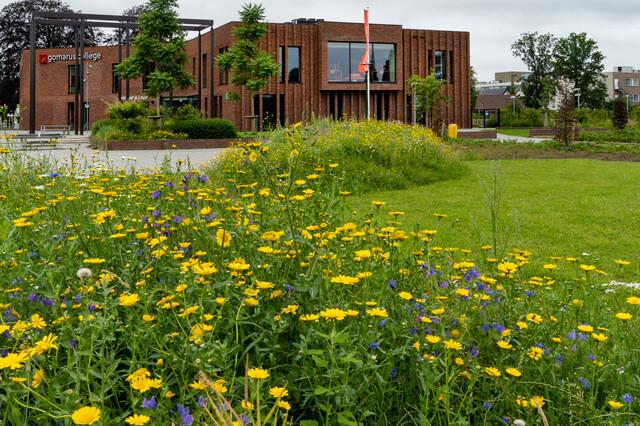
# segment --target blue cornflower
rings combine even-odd
[[[389,319],[384,319],[378,322],[378,328],[382,328],[387,324],[388,320]]]
[[[582,377],[578,377],[578,380],[582,386],[584,390],[588,390],[591,389],[591,385],[587,379]]]
[[[476,357],[478,356],[478,350],[476,346],[472,346],[470,349],[470,355],[475,358]]]
[[[157,407],[157,403],[155,399],[155,396],[153,396],[149,399],[144,398],[141,405],[143,409],[156,409]]]
[[[371,342],[368,344],[368,348],[372,350],[376,350],[379,349],[379,345],[375,342]]]
[[[159,198],[160,198],[161,194],[159,190],[155,190],[151,193],[151,197],[154,201],[155,200]]]
[[[493,403],[489,401],[485,401],[483,404],[483,407],[488,410],[489,409],[493,406]]]
[[[204,408],[206,404],[204,397],[201,394],[198,399],[197,403],[200,408]]]
[[[624,403],[629,404],[633,402],[634,401],[634,397],[629,393],[626,393],[621,396],[621,399]]]
[[[395,290],[397,286],[397,281],[393,279],[389,279],[387,284],[390,289]]]
[[[179,415],[180,415],[183,425],[188,426],[192,425],[194,420],[193,416],[191,415],[190,414],[190,408],[181,404],[177,404],[177,410]]]
[[[394,380],[397,375],[397,368],[393,367],[391,371],[389,376],[390,380]]]

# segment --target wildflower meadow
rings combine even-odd
[[[438,237],[449,221],[447,212],[434,212],[427,222],[409,229],[403,225],[404,211],[389,211],[383,199],[365,206],[372,213],[358,221],[346,221],[345,199],[367,188],[367,171],[354,165],[375,163],[385,179],[373,180],[377,188],[396,188],[464,175],[464,167],[431,132],[390,123],[349,123],[280,129],[271,142],[251,142],[230,149],[206,170],[111,171],[80,167],[79,162],[60,167],[30,160],[6,149],[0,155],[0,282],[0,423],[10,425],[197,425],[350,425],[605,424],[637,424],[640,413],[640,359],[638,355],[640,296],[633,287],[602,287],[599,273],[624,268],[632,261],[624,258],[607,265],[592,264],[579,258],[556,257],[538,266],[546,254],[515,247],[499,258],[488,241],[480,250],[442,246]],[[410,182],[411,168],[425,181]]]

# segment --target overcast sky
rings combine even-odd
[[[269,22],[285,22],[295,18],[322,18],[333,21],[362,22],[362,8],[370,6],[370,23],[400,24],[407,28],[469,31],[471,35],[471,64],[477,69],[479,81],[492,80],[495,71],[525,70],[523,64],[511,54],[510,46],[523,31],[550,32],[561,37],[572,32],[584,32],[596,40],[605,57],[605,70],[609,71],[613,66],[624,65],[640,68],[640,0],[369,0],[365,2],[346,0],[262,0]],[[238,10],[244,2],[221,0],[179,0],[180,16],[186,18],[213,19],[217,26],[236,19]],[[88,13],[121,13],[124,9],[145,0],[66,0],[72,8]],[[0,0],[0,4],[7,4],[9,0]]]

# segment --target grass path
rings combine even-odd
[[[596,264],[609,273],[609,278],[640,278],[640,164],[632,163],[568,159],[564,160],[512,160],[467,162],[472,172],[464,178],[406,190],[375,193],[350,199],[348,208],[357,216],[375,213],[371,200],[379,199],[387,202],[377,216],[392,219],[386,212],[397,210],[407,212],[401,219],[406,227],[439,228],[436,245],[466,247],[475,249],[484,244],[492,244],[493,240],[490,223],[489,194],[495,186],[500,197],[498,212],[498,247],[516,247],[533,251],[539,262],[549,262],[548,256],[579,257],[583,262]],[[631,260],[632,264],[620,274],[613,261],[620,258]],[[439,221],[433,217],[433,213],[443,213],[449,216]]]

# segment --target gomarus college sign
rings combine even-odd
[[[75,53],[68,54],[39,54],[39,64],[44,65],[51,63],[58,62],[63,62],[76,61],[77,57]],[[84,52],[84,60],[91,61],[98,61],[102,59],[102,53],[98,52]]]

